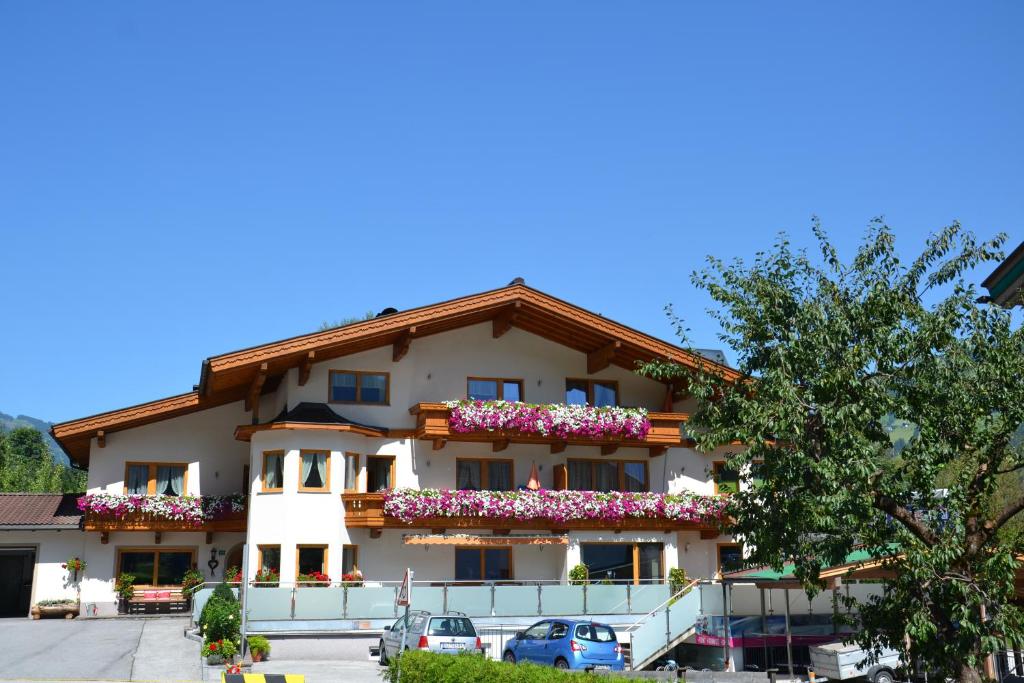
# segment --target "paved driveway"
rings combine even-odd
[[[50,620],[0,619],[0,681],[54,681],[69,680],[144,681],[202,681],[202,674],[199,663],[199,644],[182,637],[188,618],[160,618],[156,619],[102,619]]]

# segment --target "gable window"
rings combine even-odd
[[[182,496],[187,493],[187,464],[181,463],[150,463],[128,462],[125,467],[124,493],[134,495],[157,495]]]
[[[644,492],[648,491],[648,476],[647,463],[640,461],[567,459],[568,478],[567,489],[574,490],[608,492],[613,491]]]
[[[259,545],[258,550],[259,556],[258,560],[259,572],[264,573],[271,571],[279,574],[280,570],[281,549],[280,545]]]
[[[353,403],[377,405],[387,405],[389,401],[389,373],[379,372],[331,370],[329,374],[329,402],[336,403]]]
[[[328,550],[326,545],[298,545],[296,548],[296,560],[297,574],[303,574],[308,575],[315,571],[327,575],[327,558]]]
[[[478,378],[470,377],[467,381],[467,399],[472,400],[488,401],[499,400],[514,402],[523,401],[523,380],[496,378]]]
[[[474,548],[456,547],[455,552],[455,579],[466,581],[483,581],[510,580],[512,576],[511,548]]]
[[[714,489],[716,494],[731,494],[739,491],[739,474],[735,469],[730,469],[725,461],[713,462],[713,473]]]
[[[394,487],[394,476],[395,458],[392,456],[367,456],[366,461],[366,480],[367,492],[374,492],[383,491]]]
[[[329,467],[330,457],[329,453],[325,451],[305,451],[301,451],[300,464],[299,491],[328,491],[330,486],[330,471]]]
[[[618,405],[618,382],[610,380],[566,379],[566,395],[565,402],[570,405],[587,405],[600,407]]]
[[[513,464],[511,460],[471,459],[465,459],[459,458],[456,462],[456,488],[460,490],[483,490],[510,491],[513,487]]]
[[[358,491],[359,455],[355,453],[344,453],[344,463],[345,467],[344,474],[344,490],[349,491]]]
[[[122,548],[118,550],[117,561],[118,574],[130,574],[135,577],[133,585],[154,586],[180,586],[185,572],[196,566],[195,561],[196,550],[192,548]]]
[[[262,483],[262,491],[268,492],[283,491],[283,477],[284,461],[285,455],[283,451],[263,452]]]

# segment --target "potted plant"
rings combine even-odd
[[[280,578],[276,569],[269,568],[258,571],[252,584],[255,587],[278,587]]]
[[[86,567],[86,562],[75,556],[62,563],[62,568],[72,573],[72,581],[77,583],[80,571],[84,575]]]
[[[78,616],[80,607],[78,601],[73,599],[59,599],[55,600],[42,600],[38,602],[32,607],[31,612],[32,618],[37,620],[43,617],[52,616],[58,616],[68,619],[72,619]]]
[[[118,614],[127,614],[129,610],[129,601],[134,595],[134,583],[136,578],[133,574],[121,573],[115,581],[115,592],[118,597]]]
[[[330,587],[330,580],[328,576],[318,571],[313,571],[308,574],[298,573],[296,583],[298,587]]]
[[[218,640],[216,641],[206,641],[202,647],[201,654],[206,659],[208,664],[221,664],[226,661],[231,662],[237,653],[237,647],[233,641],[229,640]]]
[[[268,639],[259,635],[253,635],[248,638],[248,645],[254,662],[259,662],[264,660],[268,657],[271,648]]]
[[[568,580],[569,585],[583,585],[589,582],[589,570],[585,564],[580,563],[576,565],[570,570]]]
[[[184,573],[181,584],[182,588],[182,595],[190,605],[191,604],[192,594],[196,591],[204,584],[204,579],[202,573],[196,569],[189,569]]]
[[[242,573],[240,567],[236,566],[232,566],[225,569],[224,576],[224,581],[228,583],[239,584],[242,580]]]
[[[363,584],[363,575],[359,572],[355,571],[351,573],[343,574],[342,579],[342,587],[361,587]]]

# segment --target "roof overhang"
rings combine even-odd
[[[1001,306],[1010,307],[1017,305],[1024,305],[1024,298],[1021,294],[1024,283],[1024,241],[983,281],[982,286],[989,291],[989,295],[993,302]]]
[[[250,441],[253,434],[262,431],[295,430],[324,431],[352,433],[370,437],[388,437],[388,430],[371,428],[357,425],[343,424],[326,424],[291,422],[278,422],[274,423],[251,425],[238,425],[235,430],[235,439],[242,441]]]
[[[107,434],[242,400],[252,403],[253,397],[273,391],[289,369],[298,368],[306,377],[312,364],[376,348],[393,346],[393,361],[399,362],[416,339],[490,321],[495,339],[514,327],[587,354],[588,371],[595,372],[612,364],[634,371],[639,361],[664,360],[720,373],[727,380],[738,380],[742,376],[738,372],[674,344],[656,338],[519,283],[502,288],[382,316],[322,331],[211,357],[202,362],[200,381],[193,392],[53,425],[51,433],[75,462],[87,467],[92,438],[104,439]]]

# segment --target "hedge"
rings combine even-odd
[[[425,651],[411,650],[390,662],[387,670],[382,673],[384,680],[390,683],[399,683],[398,670],[401,666],[401,683],[594,683],[594,677],[583,673],[566,673],[550,667],[527,663],[509,664],[488,659],[478,654],[464,653],[455,655],[441,654]]]

